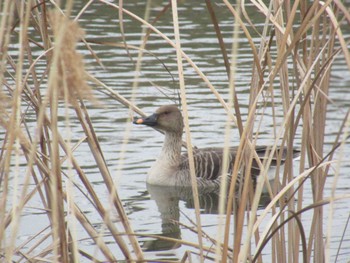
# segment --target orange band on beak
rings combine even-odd
[[[136,121],[137,124],[142,124],[143,123],[143,119],[141,118],[137,120]]]

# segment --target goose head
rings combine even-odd
[[[161,130],[167,133],[171,133],[182,134],[184,126],[183,121],[182,115],[180,111],[177,106],[173,105],[165,105],[157,109],[155,113],[147,117],[134,119],[134,124],[145,125],[150,126]]]

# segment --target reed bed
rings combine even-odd
[[[101,0],[97,2],[118,12],[122,43],[87,40],[79,20],[95,1],[85,2],[77,14],[73,15],[74,1],[21,1],[3,0],[1,4],[0,40],[1,56],[0,78],[2,85],[0,96],[1,149],[0,154],[0,218],[1,262],[77,262],[81,261],[104,262],[148,262],[156,259],[147,258],[138,241],[145,234],[135,233],[126,213],[91,120],[88,106],[104,107],[94,94],[101,93],[130,109],[130,114],[145,115],[134,103],[138,90],[139,75],[134,76],[131,97],[125,98],[84,68],[84,58],[77,50],[78,43],[88,51],[100,67],[105,67],[93,48],[92,44],[124,49],[131,60],[130,50],[138,50],[135,66],[136,72],[141,71],[144,54],[153,54],[147,48],[149,36],[155,35],[176,52],[177,76],[179,87],[178,94],[185,121],[185,145],[192,146],[186,84],[183,63],[189,64],[228,114],[225,129],[225,157],[230,146],[232,123],[239,130],[240,142],[230,185],[223,185],[220,191],[219,214],[217,236],[210,236],[202,229],[198,194],[191,148],[187,146],[193,183],[195,220],[190,227],[198,236],[197,243],[151,235],[147,237],[173,241],[188,247],[180,262],[331,262],[330,247],[333,211],[336,202],[350,197],[337,194],[337,183],[349,134],[349,109],[347,109],[331,150],[325,149],[325,137],[328,124],[327,105],[332,102],[329,96],[332,92],[331,78],[333,62],[337,59],[343,60],[350,72],[349,38],[344,36],[343,29],[350,25],[350,11],[341,1],[288,2],[272,1],[266,3],[251,0],[250,9],[260,13],[263,20],[263,31],[254,25],[244,2],[231,3],[225,0],[219,4],[232,16],[232,46],[228,47],[222,35],[216,4],[209,0],[204,1],[220,47],[218,55],[226,69],[229,99],[225,100],[220,92],[182,48],[178,1],[172,0],[165,4],[152,21],[150,15],[152,2],[148,1],[143,18],[123,8],[123,1],[116,2]],[[253,57],[248,116],[244,117],[235,84],[238,65],[231,58],[237,56],[241,37],[248,41]],[[283,123],[274,123],[274,142],[264,162],[260,162],[254,150],[265,111],[276,109],[276,92],[282,95]],[[91,183],[74,151],[85,144],[100,174],[109,199],[107,204],[102,200]],[[21,231],[27,227],[23,218],[33,199],[39,200],[41,212],[47,216],[49,225],[37,225],[37,234],[23,240]],[[287,161],[283,170],[277,167],[275,183],[267,181],[267,171],[271,163],[274,149],[280,145],[288,147]],[[137,47],[129,44],[123,33],[125,16],[143,28],[141,46]],[[254,190],[248,175],[240,189],[238,207],[236,180],[239,173],[249,174],[253,159],[259,162],[261,173]],[[103,230],[96,229],[74,197],[77,191],[82,193],[100,219]],[[174,33],[173,38],[157,30],[157,21],[164,16],[171,16]],[[300,130],[300,166],[298,171],[293,170],[293,147],[296,143],[296,133]],[[80,245],[80,231],[95,245],[95,253],[86,252]],[[263,210],[258,213],[260,198],[264,188],[268,189],[271,201]],[[72,119],[78,122],[82,131],[77,142],[73,145],[71,125]],[[307,183],[312,187],[312,200],[304,201],[304,188]],[[311,228],[306,230],[303,220],[306,214],[312,217]],[[325,185],[333,183],[331,194],[325,196]],[[128,145],[130,130],[126,128],[123,144]],[[268,245],[270,250],[268,259],[262,256]],[[118,222],[112,219],[111,210],[116,211]],[[253,38],[252,33],[259,35],[259,43]],[[123,162],[121,158],[119,168],[122,173]],[[156,262],[170,262],[157,258]],[[279,172],[283,175],[279,184]],[[204,240],[209,241],[212,245],[206,245]]]

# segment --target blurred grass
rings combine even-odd
[[[250,180],[244,180],[239,207],[235,207],[236,189],[234,179],[228,189],[222,186],[220,206],[226,220],[218,220],[218,235],[210,238],[213,248],[203,246],[202,239],[207,237],[202,229],[196,186],[193,186],[198,244],[184,240],[176,241],[199,251],[200,259],[221,262],[263,262],[262,254],[267,243],[271,243],[270,262],[322,262],[330,260],[329,243],[331,239],[332,213],[324,213],[324,204],[333,207],[337,199],[349,197],[338,196],[334,183],[331,197],[323,196],[332,163],[338,164],[335,177],[339,176],[340,160],[333,160],[334,153],[346,144],[349,128],[349,114],[345,115],[332,151],[324,152],[327,106],[332,89],[330,78],[335,57],[343,59],[350,71],[349,41],[344,36],[342,29],[350,24],[350,12],[340,1],[312,2],[299,1],[289,2],[270,1],[270,5],[253,1],[253,9],[266,18],[262,31],[254,26],[244,3],[238,1],[235,5],[222,1],[235,22],[232,28],[233,45],[228,50],[221,33],[219,18],[210,0],[205,2],[222,52],[218,54],[227,71],[230,99],[226,101],[201,70],[183,50],[181,44],[181,29],[178,20],[177,0],[166,4],[153,21],[148,22],[151,2],[149,1],[143,18],[123,8],[123,1],[115,2],[99,1],[119,13],[119,27],[123,35],[123,19],[126,15],[144,27],[141,47],[130,46],[125,37],[118,45],[123,47],[131,60],[130,49],[138,49],[139,53],[135,66],[136,72],[140,71],[149,36],[155,34],[176,50],[180,96],[186,127],[186,144],[192,146],[188,118],[185,80],[182,68],[183,59],[193,68],[227,113],[226,138],[226,153],[229,146],[230,123],[235,123],[241,137],[238,154],[234,164],[233,179],[237,178],[239,170],[249,171],[253,159],[260,163],[261,173],[254,194],[251,190]],[[83,57],[76,50],[77,43],[82,42],[101,68],[103,63],[90,46],[79,23],[79,17],[87,11],[93,1],[88,1],[75,18],[70,19],[74,2],[22,1],[3,0],[1,4],[0,45],[1,55],[0,78],[3,87],[0,92],[0,124],[5,131],[0,154],[0,202],[3,208],[0,213],[1,256],[8,262],[45,260],[56,262],[78,262],[82,257],[98,262],[98,258],[79,247],[77,229],[84,229],[96,246],[104,261],[117,262],[114,249],[88,219],[74,198],[75,185],[73,175],[77,174],[83,184],[82,190],[100,218],[106,231],[127,261],[146,261],[133,228],[126,215],[93,127],[85,101],[100,105],[93,95],[93,88],[88,83],[99,86],[96,90],[116,99],[120,103],[141,115],[142,111],[134,104],[139,79],[135,74],[132,97],[126,99],[85,70]],[[253,56],[248,117],[243,121],[235,84],[237,64],[229,59],[239,52],[239,40],[242,36],[249,43]],[[258,113],[275,106],[275,93],[273,83],[278,82],[282,100],[284,118],[282,124],[275,124],[275,142],[271,147],[271,152],[261,164],[254,149],[264,115]],[[34,243],[25,251],[26,242],[20,245],[16,242],[21,235],[20,223],[23,211],[34,196],[39,196],[50,224],[39,231],[47,233],[40,238],[33,237]],[[110,204],[103,204],[74,155],[74,149],[84,142],[88,145],[109,194]],[[267,171],[271,163],[273,150],[281,144],[289,148],[280,187],[277,182],[271,186],[267,179]],[[293,169],[292,151],[297,128],[302,130],[300,167],[297,175]],[[157,29],[156,22],[160,17],[172,15],[175,41]],[[71,144],[69,126],[72,118],[76,118],[85,134],[76,146]],[[269,190],[271,202],[257,217],[258,205],[264,186]],[[303,204],[304,184],[311,183],[313,199],[311,206]],[[68,132],[63,135],[58,126],[58,112],[61,107],[65,110],[65,125]],[[27,129],[26,116],[33,109],[36,118],[34,135]],[[303,213],[312,211],[312,227],[307,233],[303,226]],[[110,217],[110,205],[117,211],[121,224],[115,225]],[[8,53],[9,45],[15,41],[19,45],[15,55]],[[32,43],[41,49],[41,55],[33,56]],[[44,73],[38,74],[38,65],[41,61],[45,63]],[[20,170],[22,157],[26,160],[25,175]],[[272,215],[265,229],[261,224],[268,214]],[[260,36],[260,44],[253,40],[252,30]],[[183,256],[183,262],[190,261],[192,251]],[[117,44],[95,41],[95,43],[112,47]],[[325,217],[328,217],[328,230],[324,232]],[[128,143],[127,127],[123,143]],[[75,116],[69,115],[69,109],[74,109]],[[68,170],[62,168],[63,161],[67,163]],[[194,180],[194,166],[192,162],[191,169]],[[234,238],[233,248],[230,240]]]

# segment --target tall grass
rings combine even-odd
[[[193,248],[183,256],[182,262],[189,261],[194,250],[198,251],[200,261],[211,260],[218,262],[266,262],[262,255],[269,242],[271,250],[269,262],[330,262],[329,243],[331,239],[332,209],[338,199],[350,197],[337,195],[336,181],[339,175],[342,147],[346,145],[349,129],[349,114],[345,115],[332,150],[325,151],[325,138],[327,123],[327,105],[330,101],[332,64],[336,58],[344,60],[350,71],[349,40],[343,36],[343,28],[350,25],[350,11],[339,1],[314,2],[298,1],[290,2],[270,1],[269,6],[260,1],[252,1],[253,9],[264,17],[263,31],[253,25],[243,2],[231,3],[224,0],[224,8],[228,10],[234,22],[232,33],[233,45],[227,50],[213,2],[207,0],[206,5],[220,46],[222,62],[227,72],[230,98],[227,102],[201,70],[183,50],[181,44],[181,27],[178,20],[178,2],[174,0],[167,4],[154,21],[148,21],[151,0],[147,5],[144,19],[123,8],[123,0],[118,3],[101,0],[102,4],[114,9],[119,15],[119,25],[123,34],[123,18],[127,16],[146,28],[141,48],[130,45],[123,36],[123,44],[96,43],[102,45],[121,46],[127,51],[137,49],[139,53],[135,67],[138,73],[142,67],[143,54],[147,51],[148,37],[153,34],[163,39],[168,46],[173,47],[177,55],[179,91],[185,122],[186,144],[192,146],[188,115],[185,79],[182,66],[183,59],[193,68],[227,113],[225,157],[229,149],[231,122],[238,128],[241,138],[230,185],[221,189],[220,212],[226,218],[218,221],[218,233],[216,237],[208,237],[202,229],[197,187],[193,185],[198,243],[181,240],[176,241]],[[0,45],[1,55],[0,78],[2,85],[0,93],[0,123],[3,128],[0,157],[0,225],[1,257],[7,262],[33,261],[77,262],[83,258],[98,262],[102,254],[103,261],[114,262],[124,259],[133,262],[147,261],[137,239],[141,234],[135,233],[123,207],[90,118],[86,102],[102,105],[94,96],[94,89],[116,99],[120,103],[141,115],[142,111],[133,103],[137,90],[138,76],[134,78],[133,96],[127,100],[84,69],[84,59],[76,50],[77,43],[83,43],[99,65],[104,66],[84,36],[84,29],[79,26],[79,17],[89,8],[93,1],[88,1],[75,18],[71,15],[74,1],[20,1],[4,0],[1,4]],[[237,65],[231,60],[239,51],[238,39],[243,37],[250,45],[253,61],[248,118],[242,116],[235,83]],[[264,162],[259,161],[254,150],[265,111],[272,106],[275,111],[276,82],[282,95],[283,123],[274,125],[275,140]],[[23,213],[34,196],[38,198],[50,225],[41,227],[36,235],[22,243],[18,241],[21,234]],[[73,152],[82,144],[86,144],[102,177],[110,202],[104,205]],[[76,191],[83,191],[103,224],[105,234],[96,230],[74,198]],[[288,147],[287,160],[284,169],[277,168],[276,180],[271,186],[267,179],[267,171],[272,161],[274,150],[280,145]],[[261,174],[253,192],[248,175],[240,191],[239,206],[236,206],[237,188],[235,184],[239,173],[249,174],[253,159],[260,164]],[[155,25],[158,18],[169,15],[173,18],[174,40],[160,31]],[[79,246],[77,233],[83,229],[96,246],[96,254],[90,254]],[[293,171],[293,151],[297,129],[301,130],[301,154],[299,171]],[[77,119],[84,134],[76,144],[72,146],[71,118]],[[263,188],[268,188],[271,201],[258,216],[258,207]],[[324,195],[332,164],[335,168],[335,178],[330,197]],[[313,201],[304,202],[304,184],[311,184]],[[305,213],[312,214],[311,229],[306,230],[303,221]],[[26,120],[33,113],[36,119],[33,132]],[[114,209],[120,221],[117,225],[111,218],[110,209]],[[260,43],[256,44],[251,34],[254,30],[260,37]],[[210,239],[214,246],[205,247],[203,238]],[[191,160],[190,165],[193,182],[195,182],[194,164]],[[15,44],[17,51],[9,53],[9,46]],[[109,245],[105,236],[111,236],[114,245]],[[59,119],[59,112],[63,108],[65,120]],[[40,55],[34,55],[33,46],[40,49]],[[58,126],[63,121],[66,128],[63,132]],[[75,181],[76,175],[83,184],[79,187]],[[117,258],[115,250],[120,251],[124,258]],[[325,204],[331,207],[329,214],[324,211]],[[38,72],[39,64],[44,64],[44,71]],[[192,147],[187,147],[189,156],[192,156]],[[278,171],[283,175],[279,186]],[[338,159],[334,159],[336,150],[340,152]],[[123,141],[128,142],[128,131]],[[324,233],[325,217],[328,224]]]

